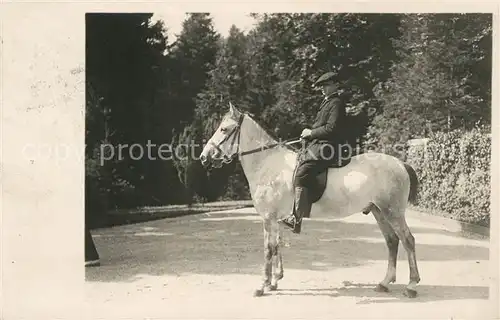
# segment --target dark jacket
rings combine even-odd
[[[343,140],[342,124],[344,123],[346,114],[345,105],[339,97],[335,96],[324,99],[317,114],[315,121],[311,127],[312,131],[311,136],[311,140],[317,140],[321,142],[338,143]]]
[[[313,160],[317,160],[330,162],[337,160],[338,151],[338,146],[344,144],[345,138],[345,130],[343,127],[346,115],[345,104],[341,98],[337,96],[331,96],[331,97],[324,99],[317,114],[316,118],[311,128],[311,136],[308,140],[307,146],[302,157],[302,161]]]

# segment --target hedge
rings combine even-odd
[[[420,184],[417,202],[417,206],[423,209],[461,221],[489,227],[490,217],[490,170],[491,148],[491,136],[482,128],[477,128],[470,131],[457,130],[445,133],[441,132],[432,134],[427,141],[419,146],[414,145],[409,148],[406,161],[414,167],[420,180]]]

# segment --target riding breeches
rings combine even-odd
[[[303,162],[299,163],[295,170],[294,179],[294,187],[300,186],[301,187],[310,187],[314,181],[315,177],[325,169],[329,165],[325,161],[317,160],[313,161],[313,160]]]

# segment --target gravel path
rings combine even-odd
[[[462,237],[437,225],[414,218],[407,218],[417,242],[417,257],[422,280],[419,286],[419,296],[412,300],[402,295],[409,271],[404,249],[400,245],[397,280],[389,293],[374,293],[373,288],[385,275],[387,260],[387,248],[372,216],[356,215],[338,221],[318,216],[304,222],[302,235],[298,236],[288,232],[284,233],[283,257],[285,276],[280,282],[278,290],[256,299],[251,295],[260,283],[263,258],[262,224],[252,208],[195,215],[93,231],[94,240],[101,258],[102,267],[86,268],[86,281],[87,319],[98,319],[249,319],[487,319],[489,308],[489,245],[488,241]]]

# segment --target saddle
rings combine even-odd
[[[316,202],[322,197],[327,185],[328,181],[328,173],[330,168],[339,168],[343,167],[347,165],[351,162],[351,158],[344,160],[340,163],[336,161],[332,162],[326,167],[318,174],[316,176],[308,187],[309,193],[309,200],[311,204]],[[309,214],[304,217],[309,218],[310,216],[310,211]]]

